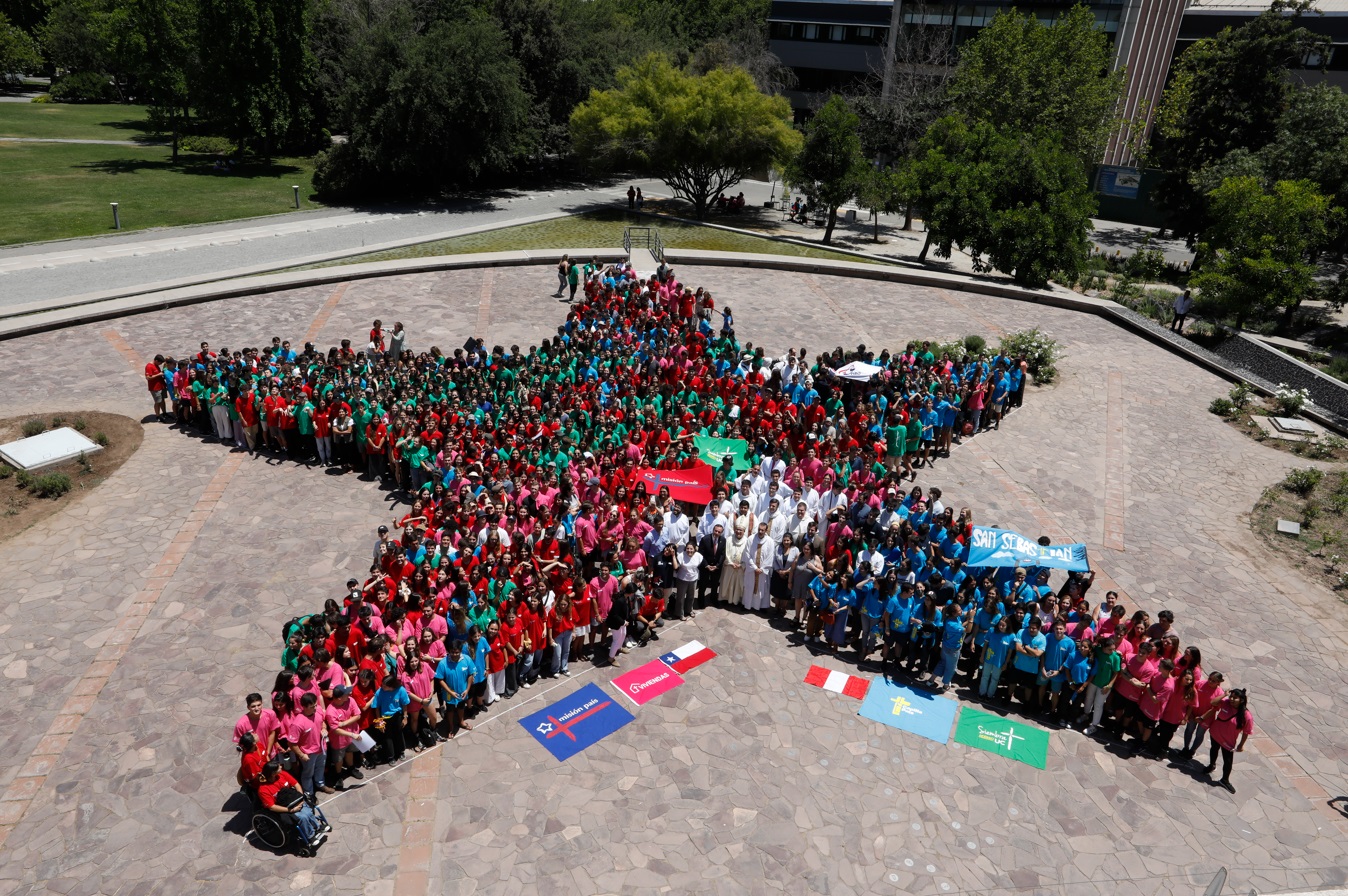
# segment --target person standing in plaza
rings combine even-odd
[[[723,524],[718,521],[713,526],[711,532],[703,536],[698,545],[698,553],[702,555],[703,561],[699,574],[697,604],[698,608],[704,608],[718,595],[722,570],[726,555],[726,543]]]
[[[1245,745],[1254,728],[1253,715],[1249,709],[1246,691],[1242,688],[1235,688],[1217,704],[1208,709],[1205,718],[1209,724],[1209,732],[1212,741],[1209,763],[1204,770],[1209,776],[1215,771],[1220,751],[1223,769],[1219,784],[1230,792],[1235,793],[1230,777],[1234,753],[1243,751]]]
[[[725,549],[725,565],[719,581],[718,601],[731,606],[739,606],[743,600],[745,578],[744,574],[745,554],[748,543],[745,532],[745,519],[736,518],[732,524],[732,536],[727,539]]]
[[[568,276],[570,265],[569,255],[564,254],[558,264],[556,271],[558,279],[558,287],[556,292],[553,297],[558,299],[562,299],[568,284]]]
[[[695,542],[690,539],[686,543],[682,551],[676,549],[674,553],[675,561],[675,591],[673,599],[673,618],[677,619],[692,618],[696,616],[693,604],[699,577],[699,567],[704,563],[704,557],[697,549]]]

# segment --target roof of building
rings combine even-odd
[[[1186,14],[1199,13],[1257,13],[1267,9],[1271,6],[1270,0],[1193,0],[1186,9]],[[1319,0],[1315,4],[1315,10],[1321,13],[1339,15],[1348,13],[1348,0]],[[1309,15],[1314,18],[1314,11]]]

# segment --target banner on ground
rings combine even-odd
[[[962,711],[954,733],[956,742],[997,754],[1025,763],[1040,769],[1046,768],[1050,736],[1049,732],[1006,718],[965,706]]]
[[[951,729],[958,707],[956,702],[928,691],[922,691],[877,678],[871,685],[859,712],[861,716],[944,744],[948,743]]]
[[[674,669],[678,673],[683,674],[715,658],[717,654],[696,640],[661,656],[660,661]]]
[[[546,708],[521,719],[520,724],[559,761],[564,761],[634,720],[634,716],[595,684],[589,684]]]
[[[865,699],[871,681],[867,679],[816,665],[811,665],[803,682],[807,684],[857,699]]]
[[[751,463],[747,456],[748,442],[742,439],[726,439],[700,435],[693,438],[700,459],[715,469],[719,469],[727,456],[731,457],[732,467],[738,473],[750,468]]]
[[[1090,570],[1085,544],[1064,544],[1041,546],[1036,541],[1012,531],[974,525],[970,541],[966,566],[982,567],[1034,566],[1083,572]]]
[[[662,486],[668,488],[671,496],[674,500],[704,505],[710,501],[713,478],[713,469],[705,463],[699,463],[689,469],[669,470],[659,470],[648,468],[642,468],[637,471],[637,480],[645,483],[649,494],[656,495]]]
[[[615,678],[612,683],[616,687],[636,705],[643,705],[657,697],[683,684],[684,680],[676,670],[660,660],[656,659]]]

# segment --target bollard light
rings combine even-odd
[[[110,203],[113,217],[113,224],[114,230],[120,230],[119,207],[119,203],[115,202]]]
[[[292,189],[294,196],[294,206],[297,210],[300,208],[299,187],[298,185],[292,185]]]

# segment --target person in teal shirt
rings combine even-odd
[[[437,689],[444,697],[449,709],[449,737],[453,738],[459,730],[471,730],[472,726],[464,718],[465,709],[477,672],[476,661],[464,657],[461,643],[451,642],[447,656],[439,661],[435,675]]]
[[[1009,631],[1008,617],[1000,616],[995,623],[992,631],[988,634],[983,652],[982,675],[978,694],[985,699],[992,699],[995,695],[1003,672],[1017,639],[1016,634]]]

